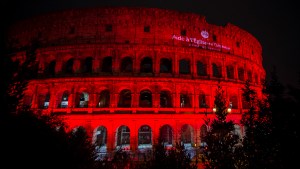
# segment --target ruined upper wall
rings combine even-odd
[[[8,35],[9,47],[17,49],[28,46],[33,39],[38,39],[42,47],[79,44],[88,43],[109,43],[124,44],[163,45],[182,46],[195,48],[199,48],[226,53],[242,57],[252,61],[260,65],[262,64],[262,49],[258,40],[249,33],[232,24],[228,24],[225,26],[218,26],[207,23],[204,16],[191,13],[186,13],[170,10],[151,8],[140,8],[114,7],[111,8],[74,9],[42,15],[18,22],[12,26]]]

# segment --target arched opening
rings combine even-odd
[[[152,60],[150,57],[146,57],[142,59],[140,66],[140,72],[143,73],[151,73],[153,72],[152,67],[153,67]]]
[[[92,73],[93,63],[93,58],[91,57],[87,57],[83,62],[82,64],[81,62],[81,69],[83,73]]]
[[[73,69],[74,59],[72,59],[72,58],[68,60],[65,64],[64,68],[64,72],[67,74],[72,74],[73,73]]]
[[[99,97],[99,101],[97,107],[102,107],[100,108],[109,107],[110,103],[110,94],[109,90],[104,90],[100,93]]]
[[[107,154],[106,155],[107,151],[107,131],[106,127],[102,126],[98,127],[94,132],[94,143],[97,154],[98,152],[98,157],[99,159],[103,159]]]
[[[61,101],[59,107],[62,108],[67,108],[68,106],[68,102],[69,92],[68,91],[64,91],[62,95]]]
[[[181,141],[184,145],[186,147],[191,147],[192,145],[192,137],[193,139],[192,133],[193,135],[192,127],[189,125],[186,124],[182,126],[181,131]]]
[[[130,57],[126,57],[122,59],[121,64],[120,71],[123,72],[133,72],[133,62],[131,58]]]
[[[207,96],[203,93],[202,92],[199,96],[199,107],[202,108],[209,108],[208,96]]]
[[[126,126],[123,125],[119,127],[117,131],[117,147],[121,147],[124,148],[129,147],[130,143],[130,129]]]
[[[253,72],[249,71],[247,73],[247,80],[250,82],[252,82],[252,73]]]
[[[206,125],[204,124],[203,124],[200,129],[200,140],[201,142],[200,147],[203,148],[206,146],[207,146],[207,144],[205,140],[206,134],[207,136],[208,129]]]
[[[207,68],[206,64],[202,63],[204,62],[198,61],[197,62],[197,75],[200,76],[206,76],[207,74]]]
[[[227,74],[227,78],[230,79],[234,79],[234,67],[230,65],[229,64],[226,68]]]
[[[88,107],[89,95],[87,92],[81,92],[83,93],[79,93],[77,96],[76,100],[78,104],[77,103],[77,107],[82,108],[86,108]]]
[[[45,74],[48,76],[54,76],[55,74],[56,61],[54,60],[50,62],[45,69]]]
[[[144,125],[140,127],[138,131],[138,147],[139,149],[150,148],[152,147],[152,132],[151,127],[147,125]]]
[[[119,100],[118,107],[128,108],[131,107],[131,91],[127,89],[123,90],[122,90],[119,96]]]
[[[44,94],[40,94],[38,100],[38,105],[39,109],[47,109],[49,107],[50,99],[50,94],[48,93]]]
[[[192,107],[189,96],[188,94],[182,94],[181,92],[180,97],[180,107],[185,108],[187,108]]]
[[[106,57],[103,59],[101,68],[101,72],[110,73],[112,72],[112,58],[113,57],[109,56],[107,57]]]
[[[160,137],[159,137],[164,145],[172,145],[173,133],[172,129],[169,125],[165,125],[161,127],[160,130]]]
[[[166,58],[162,58],[160,61],[160,73],[172,73],[172,62],[171,60]]]
[[[213,63],[212,65],[213,77],[217,77],[218,78],[222,77],[222,75],[221,66],[216,65],[218,64]]]
[[[144,90],[140,92],[139,107],[152,107],[152,95],[151,91],[147,90]]]
[[[160,107],[164,108],[171,107],[172,107],[172,102],[171,93],[168,91],[161,91],[160,94]]]
[[[179,63],[179,73],[182,74],[190,74],[190,61],[186,59],[181,59]]]
[[[101,126],[99,127],[98,127],[94,133],[95,141],[94,141],[96,148],[106,147],[107,141],[107,131],[106,127],[102,126]]]
[[[238,68],[238,80],[244,81],[244,69],[242,68]]]
[[[229,107],[233,109],[237,109],[238,107],[238,100],[237,96],[231,96],[229,100]]]

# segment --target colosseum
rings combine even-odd
[[[61,115],[71,130],[81,127],[88,133],[100,154],[106,154],[118,148],[122,148],[128,151],[142,153],[151,148],[161,137],[166,146],[170,147],[177,142],[183,143],[188,151],[192,152],[205,143],[201,140],[207,129],[204,118],[214,118],[214,98],[216,89],[219,83],[225,92],[229,104],[227,119],[232,120],[236,123],[236,132],[243,136],[243,128],[240,124],[241,114],[248,109],[241,96],[245,81],[249,80],[251,85],[261,98],[262,81],[265,77],[265,71],[262,65],[262,49],[258,40],[246,31],[230,23],[220,26],[207,23],[205,17],[197,14],[154,8],[144,8],[111,7],[107,8],[71,9],[37,16],[17,22],[12,26],[8,35],[10,48],[14,49],[11,55],[13,60],[22,63],[26,57],[26,50],[35,39],[39,44],[35,51],[38,68],[38,77],[30,81],[22,102],[35,110],[40,110],[44,113],[55,113]]]

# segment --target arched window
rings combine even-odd
[[[172,62],[171,60],[166,58],[162,58],[160,61],[160,73],[172,73]]]
[[[107,142],[107,129],[103,126],[99,127],[98,127],[94,134],[95,140],[95,146],[102,147],[106,146]]]
[[[81,108],[85,108],[88,107],[89,95],[87,92],[81,92],[83,93],[79,93],[77,96],[77,100],[76,98],[78,105],[77,107]]]
[[[188,94],[180,94],[180,107],[187,108],[187,107],[191,107],[191,104],[190,99]]]
[[[123,72],[133,72],[133,63],[131,58],[130,57],[127,57],[123,58],[121,62],[121,66],[120,71]]]
[[[119,100],[118,107],[131,107],[131,91],[127,89],[123,90],[122,90],[119,96]]]
[[[230,65],[229,64],[226,68],[227,74],[227,78],[230,79],[234,79],[234,67]]]
[[[50,98],[50,94],[48,93],[44,94],[40,94],[38,100],[38,105],[39,109],[47,109],[49,106]]]
[[[117,146],[125,146],[130,144],[130,129],[126,126],[123,125],[119,127],[117,133]]]
[[[83,73],[92,73],[93,63],[93,58],[91,57],[87,57],[83,62],[82,64],[81,62],[81,69]]]
[[[64,91],[63,96],[62,94],[61,102],[59,106],[61,108],[67,108],[68,106],[68,102],[69,92],[68,91]]]
[[[160,94],[160,107],[164,108],[165,107],[172,107],[172,102],[171,93],[168,91],[161,91]]]
[[[238,80],[244,81],[244,69],[242,68],[238,68]]]
[[[247,73],[247,80],[249,80],[249,82],[252,82],[252,73],[253,72],[249,71]]]
[[[138,145],[148,144],[152,144],[152,132],[150,126],[146,125],[144,125],[140,127],[138,131]]]
[[[200,135],[201,145],[199,146],[204,147],[207,145],[205,139],[205,138],[207,134],[207,130],[208,132],[207,127],[205,124],[203,124],[200,129]]]
[[[70,58],[72,59],[70,59],[65,63],[64,72],[68,74],[72,74],[73,72],[73,67],[74,59]]]
[[[191,146],[192,140],[192,130],[191,126],[190,126],[186,124],[182,126],[181,131],[181,142],[184,144],[190,144]]]
[[[153,72],[152,67],[153,67],[152,64],[152,59],[150,57],[146,57],[141,61],[140,68],[140,72],[143,73],[151,73]]]
[[[112,57],[110,56],[106,57],[105,57],[102,62],[101,71],[102,72],[111,73],[112,71]]]
[[[110,94],[109,90],[105,90],[101,92],[99,97],[99,101],[97,107],[103,107],[101,108],[108,107],[109,107],[110,101]]]
[[[206,95],[202,93],[202,94],[199,95],[199,107],[202,108],[208,108],[209,107],[208,96],[206,96]]]
[[[140,94],[139,107],[152,107],[152,95],[151,91],[147,90],[144,90],[140,92]]]
[[[238,100],[237,96],[231,96],[229,100],[230,108],[235,109],[239,108],[238,107]]]
[[[218,64],[213,63],[212,66],[213,73],[213,77],[217,77],[218,78],[222,77],[222,75],[221,66],[216,65]]]
[[[190,61],[185,59],[181,59],[179,63],[179,73],[182,74],[190,74]]]
[[[169,125],[165,125],[161,127],[160,130],[160,138],[162,142],[166,145],[168,145],[172,144],[173,135],[172,131],[173,132],[171,127]]]
[[[55,71],[56,61],[54,60],[50,62],[45,69],[45,74],[48,76],[54,76],[55,75]]]
[[[200,76],[206,76],[207,74],[207,66],[203,63],[201,61],[197,61],[197,75]]]

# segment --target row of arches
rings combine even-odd
[[[183,144],[184,144],[185,148],[194,147],[198,143],[203,146],[206,144],[204,138],[208,130],[208,126],[204,124],[200,127],[200,133],[197,133],[195,129],[189,124],[185,124],[180,127],[180,131],[175,131],[170,125],[166,124],[160,127],[158,131],[160,133],[155,133],[151,126],[147,125],[142,125],[138,128],[137,133],[136,141],[132,141],[131,136],[133,131],[126,125],[121,125],[113,131],[109,131],[107,127],[103,126],[99,126],[94,129],[92,139],[93,143],[99,151],[106,152],[108,148],[108,142],[111,141],[109,137],[113,136],[114,141],[113,142],[113,148],[122,148],[131,149],[133,145],[139,149],[152,148],[152,146],[155,142],[160,141],[166,146],[170,146],[174,145],[176,141],[178,141]],[[241,127],[236,124],[233,133],[242,139],[242,134]],[[72,131],[78,130],[78,127],[85,131],[85,127],[79,126]],[[179,134],[178,138],[174,138],[176,134]]]
[[[186,108],[191,108],[195,107],[200,108],[212,108],[212,104],[214,98],[208,94],[202,92],[197,95],[197,99],[193,98],[195,97],[192,93],[182,92],[178,93],[180,94],[173,93],[167,90],[162,90],[157,94],[148,89],[141,90],[136,96],[131,90],[127,89],[123,89],[117,94],[113,94],[109,89],[105,89],[98,93],[89,93],[88,91],[84,90],[80,92],[73,93],[69,90],[65,90],[61,92],[53,93],[50,96],[50,92],[42,93],[38,93],[37,102],[37,108],[42,109],[47,109],[52,103],[52,108],[67,108],[71,107],[78,108],[86,108],[90,107],[103,108],[117,107],[124,108],[138,107],[145,108],[159,107],[160,108],[171,108],[175,107]],[[238,108],[248,109],[249,107],[248,103],[242,99],[242,96],[239,98],[237,94],[230,94],[228,98],[229,107],[233,109],[240,109]],[[31,106],[33,101],[33,95],[26,94],[23,99],[23,103],[28,106]],[[137,101],[133,98],[138,97]],[[114,96],[112,99],[112,94]],[[238,103],[241,102],[241,105]]]
[[[202,61],[198,60],[195,64],[196,64],[196,70],[193,70],[193,63],[188,59],[181,59],[178,64],[178,73],[181,74],[186,75],[194,73],[198,76],[208,76],[210,73],[212,77],[219,78],[225,77],[229,79],[237,79],[241,81],[250,80],[248,81],[258,83],[258,74],[256,73],[252,76],[252,70],[248,70],[246,71],[244,67],[237,67],[230,64],[225,66],[225,69],[223,70],[224,65],[220,62],[212,62],[210,67],[207,61]],[[92,73],[96,71],[107,73],[119,72],[124,73],[131,73],[135,72],[134,63],[133,58],[128,56],[121,59],[120,63],[119,68],[114,68],[113,60],[113,56],[104,57],[100,63],[99,69],[98,71],[95,67],[94,61],[92,57],[87,57],[83,60],[80,61],[79,65],[75,66],[75,62],[74,58],[70,58],[70,59],[63,63],[60,72],[65,74],[82,73]],[[177,66],[172,64],[172,59],[168,58],[161,58],[159,64],[159,70],[155,71],[155,66],[151,57],[146,56],[140,61],[139,70],[140,73],[146,73],[153,74],[154,72],[165,73],[170,73],[175,74],[174,70],[174,66]],[[47,63],[44,69],[44,74],[53,76],[60,71],[56,71],[56,60],[52,60],[51,62]],[[79,70],[76,68],[79,67]]]

